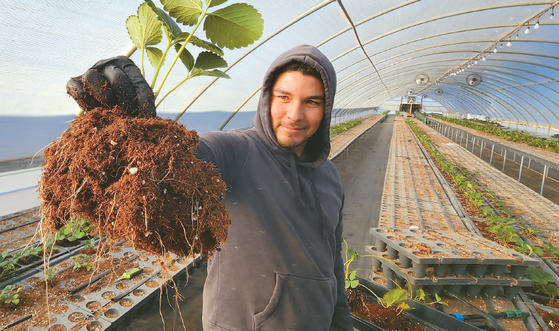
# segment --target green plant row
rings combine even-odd
[[[519,229],[522,229],[523,233],[528,236],[532,236],[539,232],[543,232],[543,230],[528,225],[525,220],[517,216],[510,210],[506,207],[504,202],[499,200],[495,193],[487,191],[481,187],[471,172],[462,166],[448,161],[437,149],[433,147],[429,138],[417,127],[413,121],[409,120],[406,122],[414,132],[431,156],[440,166],[441,170],[449,174],[452,178],[453,183],[468,197],[470,202],[476,207],[479,213],[483,218],[489,232],[493,233],[495,237],[503,246],[515,249],[517,251],[529,255],[535,254],[539,256],[543,256],[544,252],[559,258],[559,248],[555,247],[550,243],[543,240],[543,247],[534,246],[523,238]]]
[[[361,257],[368,257],[381,259],[385,260],[400,269],[400,267],[389,259],[381,256],[373,255],[360,255],[357,251],[350,249],[346,241],[344,240],[345,248],[345,258],[346,262],[344,263],[345,283],[345,289],[361,287],[362,287],[376,297],[378,304],[385,308],[392,306],[397,306],[399,311],[413,309],[405,301],[410,298],[416,301],[431,304],[439,303],[448,306],[448,303],[442,300],[438,294],[435,294],[435,300],[432,300],[429,295],[426,294],[422,288],[417,289],[414,297],[408,278],[407,282],[409,289],[401,288],[397,283],[393,282],[397,287],[385,293],[382,298],[372,291],[367,287],[360,284],[358,279],[356,279],[356,272],[359,270],[352,270],[350,273],[350,266],[352,262]]]
[[[500,137],[508,141],[521,142],[527,145],[541,148],[555,152],[559,152],[559,140],[551,140],[541,137],[532,136],[529,132],[518,131],[514,131],[503,128],[493,124],[482,124],[477,121],[465,120],[448,118],[438,115],[431,115],[436,118],[448,122],[456,124]],[[490,123],[496,123],[495,121]]]
[[[358,119],[359,120],[355,120],[340,124],[330,128],[330,139],[338,134],[348,130],[363,123],[363,121]]]

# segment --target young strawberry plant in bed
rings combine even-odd
[[[552,257],[559,257],[559,251],[552,244],[535,235],[543,230],[527,225],[526,221],[516,215],[492,192],[485,190],[477,181],[474,175],[462,166],[448,162],[444,156],[437,149],[433,147],[429,138],[417,127],[413,121],[406,121],[427,150],[447,180],[455,187],[461,202],[470,215],[485,220],[475,222],[486,238],[493,240],[504,246],[529,255],[535,254],[539,256]]]
[[[429,301],[429,303],[439,303],[447,305],[437,294],[436,301],[431,301],[421,288],[417,290],[417,294],[414,298],[411,291],[411,287],[408,289],[397,287],[385,293],[382,297],[378,296],[375,292],[359,282],[356,276],[357,269],[350,272],[350,266],[352,262],[361,257],[371,257],[385,259],[384,257],[372,255],[360,255],[357,251],[350,249],[344,240],[346,246],[344,267],[346,292],[348,297],[348,304],[353,315],[361,319],[369,322],[386,330],[406,330],[419,331],[424,330],[423,326],[413,321],[403,312],[412,308],[405,302],[409,298],[413,298],[417,301]],[[367,298],[372,296],[374,300]],[[391,263],[391,260],[385,260]]]
[[[94,234],[108,238],[109,242],[122,239],[131,241],[139,248],[161,256],[170,252],[182,256],[198,253],[211,255],[218,245],[225,241],[230,220],[227,212],[220,202],[224,197],[226,186],[214,166],[196,158],[197,133],[186,129],[177,122],[156,117],[133,117],[118,107],[110,109],[103,107],[85,112],[71,124],[71,128],[44,150],[45,162],[40,185],[43,218],[41,226],[48,233],[54,233],[71,219],[82,218],[94,224]],[[162,0],[163,10],[149,0],[139,6],[137,15],[129,16],[126,25],[131,39],[141,54],[141,70],[144,75],[144,57],[156,68],[151,84],[158,105],[173,91],[193,77],[204,76],[228,78],[227,74],[219,69],[227,66],[222,47],[233,49],[249,45],[261,36],[263,27],[261,16],[253,6],[241,3],[225,6],[223,0],[206,0],[204,5],[201,0]],[[187,68],[186,77],[176,86],[165,92],[161,89],[178,60]],[[177,52],[161,79],[160,74],[171,49]],[[194,35],[199,28],[204,29],[208,41]],[[191,31],[183,32],[177,23],[192,27]],[[162,49],[157,47],[165,35],[166,43]],[[195,48],[199,54],[194,58]]]

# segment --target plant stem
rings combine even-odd
[[[152,89],[155,87],[155,84],[159,73],[163,65],[164,60],[166,57],[168,52],[172,45],[171,42],[171,41],[168,37],[168,44],[166,49],[164,52],[162,57],[161,58],[157,68],[151,85]]]
[[[156,108],[158,108],[160,104],[164,101],[166,97],[179,87],[185,82],[189,79],[191,78],[190,73],[187,77],[172,89],[165,94],[162,98],[156,105]]]
[[[182,52],[195,32],[202,22],[206,15],[206,13],[208,9],[208,5],[206,5],[206,7],[203,11],[197,23],[180,49],[174,59],[164,76],[162,82],[161,82],[157,91],[155,94],[154,99],[156,99],[160,92],[170,72],[179,58]]]

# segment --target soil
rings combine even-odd
[[[425,330],[422,326],[413,322],[397,310],[397,307],[392,306],[385,308],[380,305],[367,300],[367,291],[359,287],[353,289],[351,288],[347,289],[348,299],[348,304],[351,309],[351,313],[362,319],[370,322],[386,330],[420,331]]]
[[[550,330],[553,331],[558,331],[559,329],[559,316],[555,314],[552,312],[541,309],[539,307],[535,307],[538,312],[545,322]]]
[[[39,184],[43,218],[41,226],[52,234],[73,218],[84,218],[95,224],[95,234],[113,239],[124,239],[132,242],[139,248],[159,256],[171,252],[183,257],[198,253],[209,256],[226,239],[230,218],[222,203],[227,187],[214,166],[196,158],[196,148],[199,138],[196,132],[187,130],[175,121],[158,118],[143,118],[131,117],[119,108],[110,109],[97,108],[86,112],[74,121],[70,130],[48,146],[44,152],[45,160],[43,174]]]

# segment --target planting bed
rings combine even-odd
[[[467,132],[471,135],[475,136],[482,137],[488,140],[494,141],[502,145],[510,147],[542,159],[554,164],[559,165],[559,154],[557,153],[540,148],[526,145],[526,144],[519,142],[508,141],[500,137],[487,133],[482,132],[471,128],[469,128],[452,123],[429,117],[430,121],[441,123],[447,126],[451,127]]]
[[[329,159],[334,160],[340,156],[341,156],[344,151],[347,151],[348,147],[358,139],[359,137],[381,121],[385,117],[377,115],[366,119],[363,119],[363,123],[344,132],[339,133],[335,137],[331,139],[331,150],[329,155]]]
[[[66,239],[56,243],[55,253],[47,259],[48,266],[43,265],[43,252],[32,255],[32,262],[28,263],[20,259],[13,268],[4,270],[0,280],[0,290],[11,284],[19,289],[19,303],[15,304],[0,303],[0,330],[9,325],[9,330],[106,330],[127,325],[135,315],[142,314],[148,310],[157,309],[162,287],[169,286],[170,279],[183,284],[187,275],[200,260],[200,256],[193,258],[180,258],[171,256],[166,262],[144,251],[136,250],[131,243],[122,241],[106,245],[99,252],[96,247],[84,248],[86,237],[70,242]],[[2,238],[11,238],[18,235],[19,231],[31,225],[35,225],[34,232],[40,217],[38,207],[18,213],[7,215],[0,218],[0,229],[2,229]],[[31,248],[39,240],[31,241],[28,237],[17,249],[6,249],[10,244],[3,244],[0,248],[1,252],[7,251],[6,260],[23,249]],[[142,271],[127,279],[121,279],[122,274],[141,267]],[[78,261],[92,268],[75,266]],[[51,272],[46,274],[49,281],[45,283],[45,268]]]
[[[459,233],[469,232],[472,225],[467,216],[459,209],[454,207],[453,197],[448,197],[447,190],[437,178],[436,170],[432,168],[416,143],[413,134],[408,129],[404,121],[396,116],[387,169],[385,178],[381,212],[379,218],[379,227],[390,228],[407,228],[411,226],[416,226],[421,229],[446,229],[455,231]]]
[[[375,239],[373,246],[367,248],[367,252],[384,258],[374,259],[373,266],[375,272],[371,278],[390,288],[405,285],[408,280],[415,291],[419,286],[432,296],[437,293],[452,306],[456,305],[465,308],[456,310],[444,307],[444,311],[468,314],[468,306],[474,306],[483,313],[522,309],[527,315],[528,308],[536,320],[541,320],[540,325],[545,324],[533,306],[533,302],[523,294],[522,288],[530,289],[532,281],[526,278],[524,273],[529,266],[541,266],[543,262],[499,245],[481,237],[482,231],[476,227],[481,217],[476,208],[462,192],[454,191],[455,185],[448,182],[447,174],[438,169],[441,165],[431,159],[427,151],[404,122],[396,118],[383,195],[383,206],[378,229],[371,230]],[[502,321],[511,330],[534,329],[536,324],[531,316],[528,320],[519,319]],[[430,223],[423,210],[433,206],[442,206],[434,211],[440,221]],[[429,138],[441,136],[431,129],[427,134]],[[460,221],[455,223],[446,221],[452,217]],[[492,167],[487,173],[500,173]],[[453,143],[444,145],[455,146],[464,149]],[[386,275],[389,280],[380,281]],[[554,205],[548,202],[547,208]],[[385,231],[392,229],[391,234]]]
[[[481,185],[489,191],[495,192],[501,201],[505,202],[507,207],[518,216],[524,219],[529,226],[533,228],[539,228],[545,231],[536,235],[552,243],[559,247],[559,208],[554,203],[511,178],[496,170],[486,162],[480,159],[426,125],[416,121],[418,127],[428,134],[432,141],[433,145],[451,161],[464,165],[469,170],[474,173],[476,178]]]

